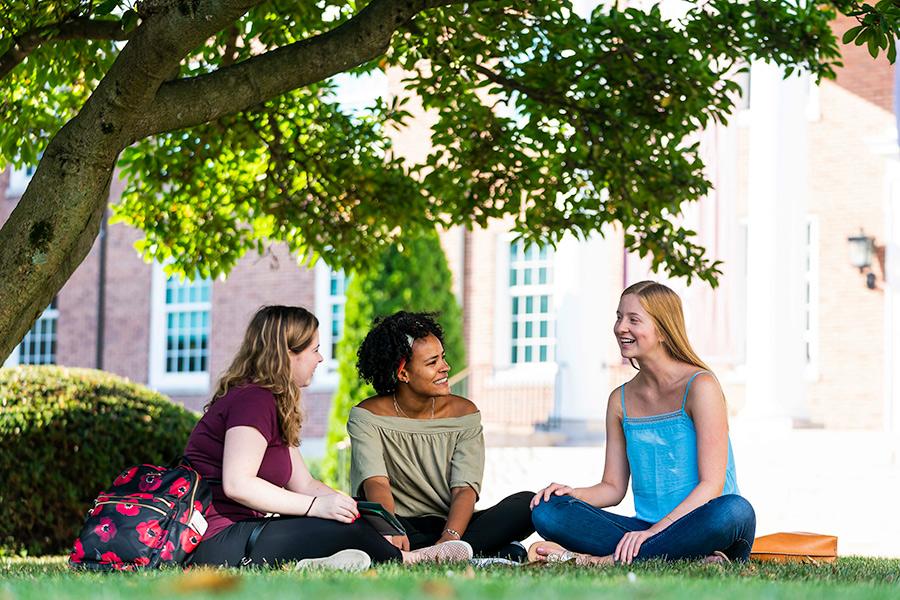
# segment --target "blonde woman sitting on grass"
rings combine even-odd
[[[538,542],[532,546],[531,555],[538,560],[573,560],[578,564],[607,564],[657,558],[671,560],[704,558],[717,561],[748,559],[755,535],[755,515],[750,503],[739,494],[728,428],[726,403],[718,381],[693,350],[687,338],[680,298],[670,288],[647,280],[628,287],[621,296],[613,330],[622,355],[640,370],[636,376],[610,394],[606,414],[607,444],[603,480],[594,486],[577,489],[554,482],[535,495],[531,502],[533,521],[539,535],[554,543]],[[631,477],[636,517],[625,517],[602,509],[622,502]]]

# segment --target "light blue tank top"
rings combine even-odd
[[[642,417],[627,417],[625,406],[624,384],[621,388],[623,426],[626,442],[626,452],[631,472],[636,518],[653,523],[659,521],[686,498],[699,482],[696,432],[693,421],[684,410],[691,384],[696,376],[707,371],[700,371],[692,376],[687,384],[680,411]],[[739,494],[731,442],[729,436],[725,486],[721,494]]]

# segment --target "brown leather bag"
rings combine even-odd
[[[835,562],[837,555],[837,536],[800,532],[780,532],[756,538],[753,545],[750,556],[752,560],[775,562],[798,562],[814,564]]]

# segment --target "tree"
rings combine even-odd
[[[444,330],[444,348],[453,373],[458,373],[464,368],[465,352],[462,331],[462,313],[451,288],[452,275],[436,231],[432,229],[420,235],[405,237],[399,243],[383,249],[371,268],[354,273],[346,291],[344,332],[337,349],[339,385],[330,409],[326,454],[323,464],[323,475],[330,481],[340,484],[337,445],[347,437],[346,425],[350,409],[364,399],[374,394],[374,388],[360,380],[356,371],[357,351],[376,317],[389,315],[401,310],[438,313],[438,321]]]
[[[207,276],[227,273],[243,253],[282,240],[296,253],[325,256],[332,265],[361,265],[402,232],[453,224],[483,224],[493,217],[517,215],[517,230],[526,240],[554,244],[567,230],[581,236],[611,223],[624,228],[626,245],[674,275],[697,276],[714,284],[718,270],[675,219],[683,202],[700,199],[710,188],[691,135],[711,121],[726,120],[738,87],[728,78],[743,61],[761,59],[831,77],[838,60],[837,43],[829,24],[838,11],[860,19],[850,38],[894,59],[899,10],[893,0],[870,5],[857,0],[822,2],[704,0],[689,4],[681,18],[665,18],[657,5],[645,11],[597,8],[589,19],[574,13],[570,0],[324,0],[314,3],[283,0],[0,0],[0,166],[39,163],[29,186],[0,233],[0,355],[8,353],[90,250],[105,214],[110,182],[117,164],[127,177],[127,188],[114,216],[146,232],[139,249],[147,259],[171,260],[170,270]],[[407,117],[401,98],[382,102],[365,116],[346,115],[336,104],[329,78],[340,72],[360,73],[397,66],[410,72],[405,86],[438,115],[431,153],[422,165],[407,166],[393,154],[386,132]]]

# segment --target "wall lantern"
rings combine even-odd
[[[856,268],[862,273],[870,269],[876,250],[874,237],[867,236],[861,228],[859,234],[847,238],[849,245],[849,253],[851,265]],[[866,286],[870,289],[875,289],[876,285],[876,278],[874,273],[870,271],[866,275]]]

